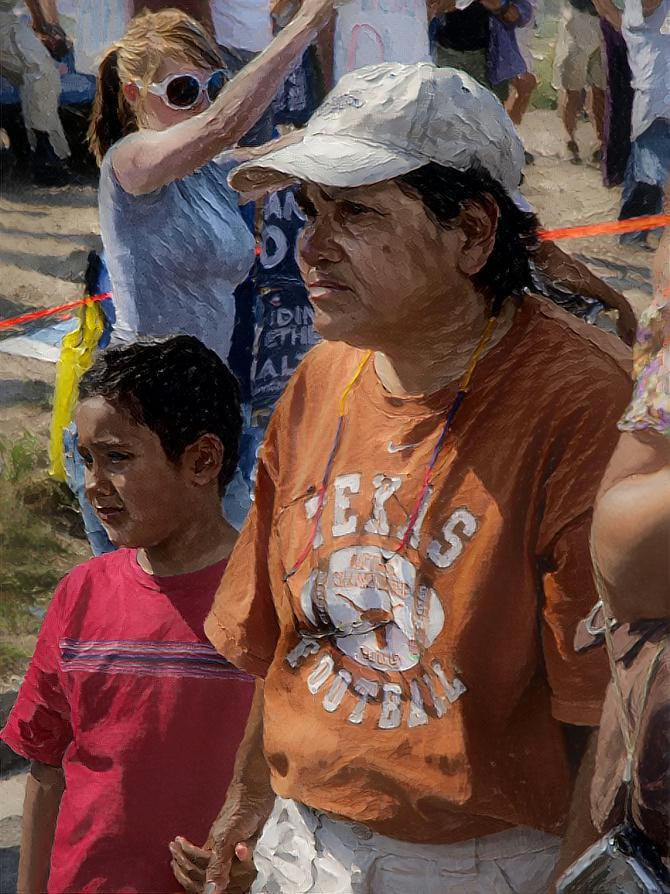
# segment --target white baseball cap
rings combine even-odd
[[[511,121],[498,100],[492,93],[463,72],[426,63],[410,65],[384,63],[358,69],[343,76],[309,121],[301,141],[276,150],[239,166],[230,174],[230,184],[241,193],[253,198],[286,186],[293,181],[311,181],[325,186],[354,187],[373,184],[398,177],[431,162],[462,171],[481,166],[517,201],[524,163],[523,146]]]

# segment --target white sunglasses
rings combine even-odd
[[[174,110],[187,110],[196,106],[205,94],[211,103],[215,100],[225,85],[228,79],[228,73],[223,69],[217,69],[207,76],[204,80],[200,80],[196,75],[188,73],[173,73],[169,75],[160,82],[152,83],[147,86],[148,91],[154,95],[160,96],[165,105]],[[135,86],[142,87],[141,83]]]

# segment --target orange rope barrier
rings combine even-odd
[[[29,312],[19,316],[10,319],[0,320],[0,329],[10,328],[30,322],[34,320],[57,314],[87,304],[94,303],[113,296],[111,291],[87,297],[53,307]]]
[[[670,225],[670,214],[657,214],[623,220],[546,230],[539,230],[538,235],[542,241],[620,234],[653,229]],[[0,321],[0,330],[10,328],[76,308],[82,305],[99,301],[112,297],[112,292],[105,292],[53,307],[30,312],[16,317]],[[260,247],[257,246],[256,253],[260,254]]]
[[[670,214],[659,214],[638,217],[624,220],[561,228],[550,230],[540,230],[538,236],[543,240],[556,240],[572,238],[580,238],[603,235],[613,235],[653,229],[670,225]]]

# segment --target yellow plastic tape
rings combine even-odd
[[[87,302],[78,309],[78,324],[75,330],[63,338],[56,376],[50,438],[50,474],[59,480],[66,481],[66,475],[63,445],[63,432],[72,420],[78,397],[79,381],[92,364],[97,347],[104,330],[104,314],[98,303]]]

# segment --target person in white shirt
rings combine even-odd
[[[70,150],[58,112],[60,93],[60,74],[54,57],[63,58],[68,49],[64,33],[60,25],[54,0],[26,0],[25,6],[30,14],[30,19],[15,0],[0,0],[0,74],[19,89],[23,118],[31,150],[31,168],[34,181],[41,185],[60,185],[66,181],[68,173],[64,162],[70,157]]]

